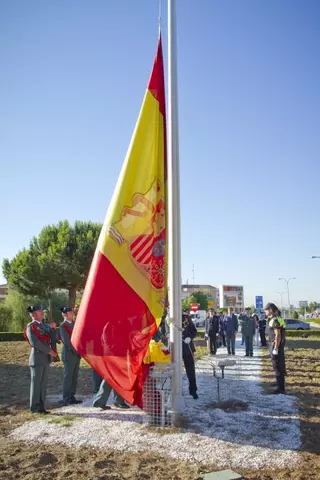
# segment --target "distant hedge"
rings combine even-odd
[[[320,338],[320,330],[286,330],[286,337],[301,337],[303,338],[314,337]],[[22,332],[0,332],[0,342],[8,341],[25,341],[24,337]],[[196,340],[198,340],[199,345],[202,345],[201,339],[204,339],[205,332],[198,331],[198,334]]]
[[[301,337],[305,338],[312,337],[319,337],[320,339],[320,330],[286,330],[286,336],[289,337]]]
[[[0,342],[9,341],[20,341],[25,340],[22,332],[0,332]]]

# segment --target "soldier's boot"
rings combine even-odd
[[[285,388],[284,376],[280,376],[282,375],[276,377],[277,387],[272,393],[275,394],[284,394],[286,393]]]

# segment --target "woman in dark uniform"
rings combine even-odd
[[[276,305],[272,303],[268,303],[265,310],[269,320],[268,327],[269,325],[269,350],[272,361],[272,365],[276,376],[277,388],[273,393],[278,394],[285,394],[285,356],[284,352],[285,340],[285,322],[281,317],[281,313]]]
[[[189,382],[189,393],[194,399],[198,399],[197,390],[195,368],[194,356],[195,348],[193,340],[196,337],[197,331],[188,313],[183,313],[182,318],[182,342],[183,340],[182,349],[183,359],[186,372]]]

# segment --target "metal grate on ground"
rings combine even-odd
[[[243,388],[242,382],[244,378],[242,366],[243,359],[239,356],[218,355],[210,358],[210,367],[208,367],[208,361],[204,363],[200,361],[196,363],[196,376],[199,396],[209,402],[223,402],[233,400],[241,399]]]

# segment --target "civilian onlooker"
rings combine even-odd
[[[226,335],[226,339],[228,354],[231,355],[229,354],[235,355],[235,346],[236,334],[238,330],[238,320],[236,316],[233,312],[233,308],[230,307],[228,310],[228,314],[225,318],[224,323],[224,328]]]
[[[220,334],[223,346],[226,347],[226,339],[224,327],[224,320],[225,316],[224,316],[223,312],[220,312]]]

